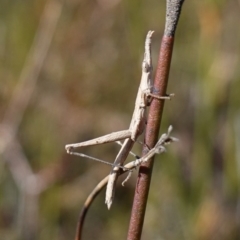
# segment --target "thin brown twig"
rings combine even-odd
[[[157,68],[154,85],[155,93],[161,96],[166,94],[170,66],[173,47],[174,39],[174,35],[176,30],[177,24],[180,14],[182,5],[185,0],[167,0],[166,21],[165,27],[164,36],[162,40]],[[139,240],[141,236],[149,190],[154,156],[151,160],[141,165],[138,176],[132,210],[129,227],[127,240]],[[164,101],[155,99],[153,99],[150,107],[147,126],[146,131],[145,140],[145,144],[151,149],[155,144],[157,140],[164,106]],[[143,150],[143,156],[149,151],[145,146]]]

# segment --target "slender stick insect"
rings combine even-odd
[[[137,139],[143,132],[145,128],[146,120],[146,108],[150,103],[152,97],[156,98],[160,100],[166,99],[170,99],[171,95],[167,96],[157,96],[152,93],[153,89],[152,71],[151,48],[151,40],[153,31],[149,31],[146,37],[145,46],[145,50],[144,57],[142,65],[142,75],[140,84],[135,103],[135,107],[129,129],[112,133],[87,141],[73,144],[69,144],[65,146],[66,149],[69,154],[73,154],[73,149],[80,147],[86,146],[95,145],[126,139],[123,144],[114,162],[114,167],[110,173],[106,193],[106,197],[105,202],[110,210],[113,199],[116,182],[118,175],[119,168],[118,166],[123,164]]]

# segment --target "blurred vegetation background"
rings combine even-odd
[[[161,38],[163,34],[165,21],[165,1],[75,0],[62,1],[54,0],[33,0],[29,1],[2,0],[0,4],[0,109],[1,116],[0,137],[0,238],[11,240],[20,239],[57,240],[73,239],[80,210],[87,196],[94,187],[110,170],[109,166],[67,155],[64,148],[65,144],[87,140],[111,132],[128,128],[141,75],[141,64],[143,56],[145,36],[148,30],[155,30],[152,52],[155,70]],[[171,123],[174,127],[173,135],[182,141],[169,146],[166,154],[156,157],[142,239],[185,239],[211,239],[226,240],[240,239],[240,114],[239,110],[240,68],[240,33],[238,25],[240,21],[240,0],[204,0],[202,1],[185,1],[177,30],[170,74],[168,92],[176,95],[174,99],[166,102],[161,132],[165,131]],[[104,203],[104,192],[96,199],[86,219],[83,239],[126,239],[136,176],[135,172],[124,188],[119,184],[113,208],[109,212]],[[110,161],[114,159],[119,148],[115,143],[81,149],[84,153]],[[137,145],[134,151],[140,154],[141,146]]]

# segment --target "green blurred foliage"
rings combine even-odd
[[[29,239],[73,239],[79,213],[85,199],[93,188],[110,170],[108,166],[67,155],[64,149],[64,144],[87,140],[110,132],[128,128],[141,75],[141,66],[145,36],[148,30],[155,30],[152,52],[155,70],[162,35],[164,30],[165,1],[131,1],[107,0],[85,1],[70,0],[62,3],[61,13],[48,51],[39,75],[32,95],[17,132],[17,137],[28,162],[34,172],[52,179],[43,192],[32,196],[38,212],[27,222],[25,215],[32,206],[25,204],[26,198],[14,181],[11,169],[2,156],[0,163],[0,239]],[[240,18],[240,1],[202,0],[204,1],[185,1],[177,30],[169,80],[168,92],[174,92],[176,96],[172,101],[166,102],[161,132],[165,131],[171,123],[174,127],[174,135],[181,140],[169,146],[166,154],[156,157],[143,232],[142,239],[203,239],[231,240],[240,238],[240,115],[239,111],[240,67],[240,33],[238,25]],[[35,36],[39,30],[39,23],[45,7],[51,0],[26,1],[2,0],[0,5],[0,112],[2,117],[6,113],[15,88],[18,84]],[[123,188],[119,184],[113,208],[109,212],[104,203],[104,192],[97,198],[87,216],[83,239],[126,239],[136,177],[136,173]],[[113,144],[86,148],[82,150],[86,153],[112,162],[119,148]],[[140,153],[140,146],[136,146],[135,151]]]

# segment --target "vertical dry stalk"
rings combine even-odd
[[[156,74],[154,85],[154,92],[152,93],[162,96],[166,94],[168,79],[169,72],[174,41],[174,36],[177,24],[180,14],[182,5],[185,0],[167,0],[166,21],[164,35],[161,44]],[[129,227],[128,235],[127,240],[138,240],[141,236],[147,201],[151,178],[154,156],[151,160],[141,166],[139,170],[138,178],[135,190],[135,193],[130,222]],[[145,143],[149,148],[153,148],[157,141],[163,110],[164,104],[164,100],[159,100],[153,99],[152,103],[150,107],[147,126],[146,130]],[[145,155],[148,151],[145,147],[142,154]]]

